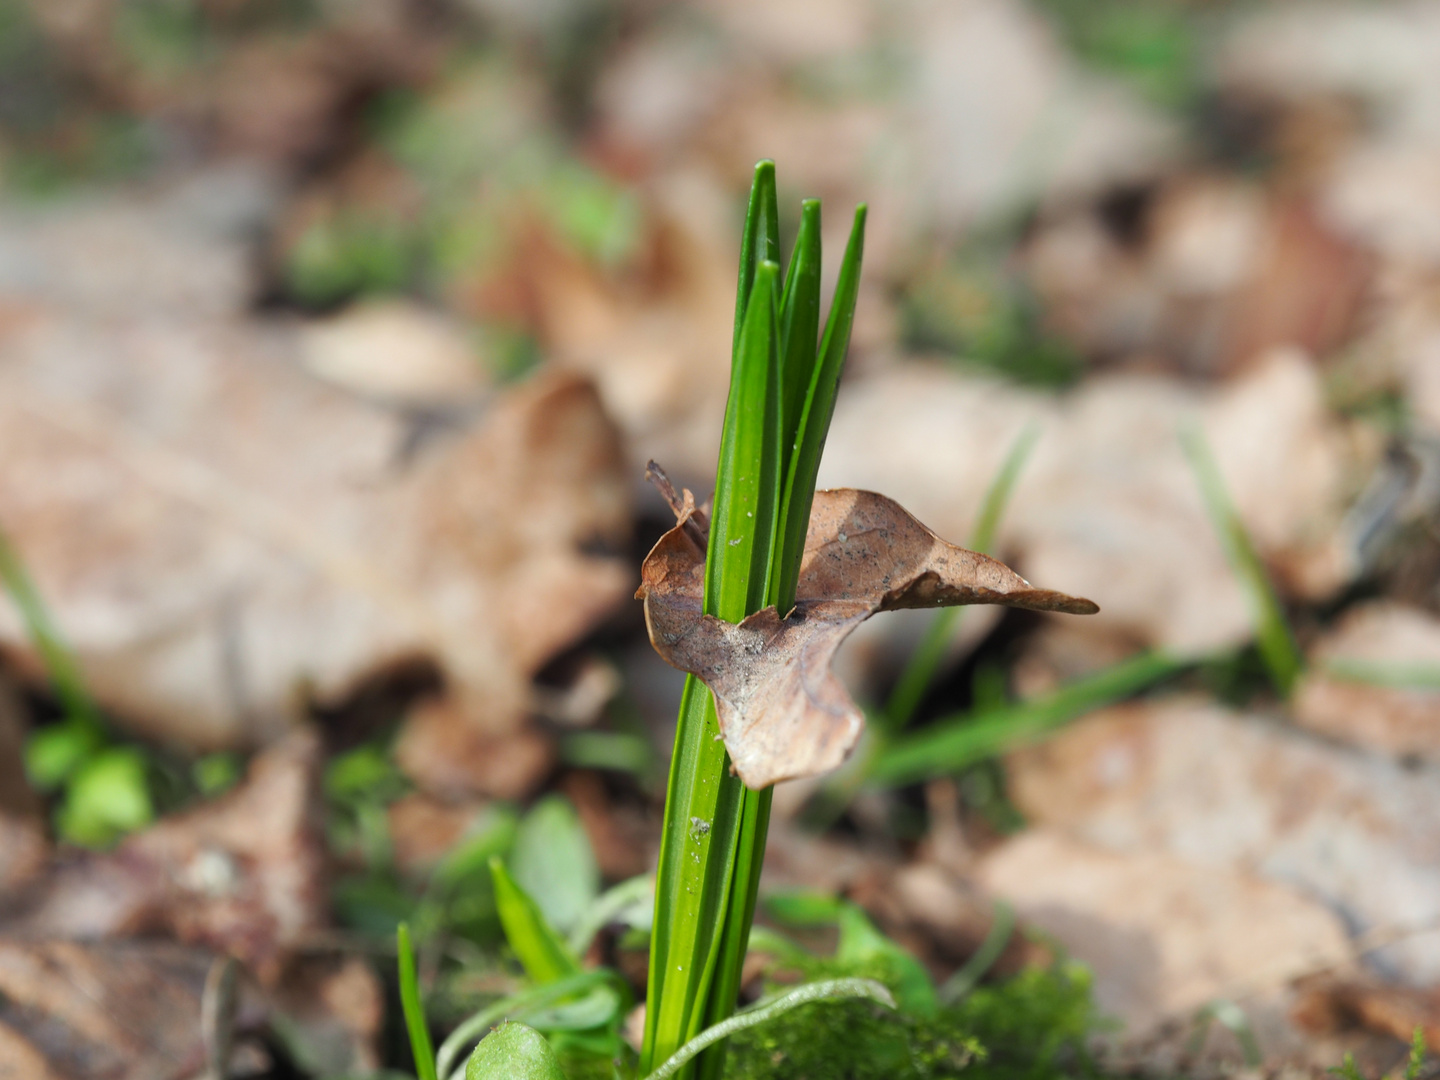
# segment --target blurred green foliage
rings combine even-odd
[[[1082,373],[1082,359],[1072,347],[1043,327],[1038,302],[1019,276],[1004,271],[1001,252],[990,250],[990,244],[978,244],[929,269],[904,292],[902,306],[903,330],[907,345],[914,349],[939,351],[955,356],[956,362],[983,368],[1022,383],[1055,387],[1071,385]]]
[[[1155,105],[1177,110],[1192,105],[1202,91],[1201,48],[1215,4],[1202,5],[1194,0],[1039,0],[1039,8],[1050,16],[1069,46],[1083,62],[1098,70],[1124,79]]]

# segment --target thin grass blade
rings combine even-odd
[[[399,985],[403,1014],[415,1064],[418,1080],[437,1080],[436,1062],[421,998],[415,961],[408,924],[401,923],[397,931],[397,948],[399,975]]]
[[[898,733],[908,725],[939,669],[964,608],[950,607],[936,612],[919,644],[912,653],[885,705],[882,715],[887,733]],[[1038,440],[1040,430],[1037,424],[1029,424],[1017,437],[986,493],[970,542],[971,549],[989,555],[999,525],[1024,465]]]
[[[983,715],[963,714],[939,721],[922,731],[894,741],[878,755],[870,771],[871,782],[886,786],[897,786],[955,772],[986,759],[1037,740],[1049,732],[1093,710],[1126,697],[1188,667],[1193,662],[1154,652],[1124,661],[1094,675],[1073,682],[1050,695]]]
[[[1209,514],[1230,562],[1246,593],[1254,620],[1257,646],[1276,691],[1284,698],[1290,695],[1304,667],[1304,661],[1269,576],[1226,490],[1221,474],[1203,434],[1196,425],[1181,431],[1182,444],[1192,466]]]

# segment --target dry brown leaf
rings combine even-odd
[[[200,1023],[202,986],[213,957],[208,952],[167,943],[81,943],[0,938],[0,1076],[20,1078],[112,1077],[116,1080],[186,1080],[200,1073],[206,1063]]]
[[[1384,668],[1440,669],[1440,618],[1422,610],[1384,601],[1355,606],[1312,650],[1312,664],[1298,686],[1293,705],[1294,718],[1301,726],[1353,745],[1401,757],[1410,756],[1433,762],[1440,761],[1440,689],[1383,685],[1341,677],[1326,669],[1330,663],[1358,662]]]
[[[1312,1033],[1327,1034],[1358,1027],[1409,1042],[1416,1028],[1421,1028],[1428,1046],[1440,1045],[1440,988],[1423,989],[1383,984],[1372,977],[1323,975],[1302,981],[1292,1015],[1299,1025]]]
[[[1122,854],[1152,852],[1175,856],[1207,871],[1242,870],[1295,887],[1337,912],[1357,933],[1374,934],[1382,945],[1369,955],[1407,981],[1422,984],[1440,979],[1440,804],[1440,770],[1431,765],[1408,766],[1378,755],[1361,755],[1260,715],[1236,713],[1197,698],[1180,698],[1111,708],[1074,723],[1042,744],[1007,757],[1008,792],[1028,820]]]
[[[860,623],[879,611],[977,604],[996,604],[1035,610],[1090,614],[1099,610],[1092,601],[1034,587],[1000,562],[942,541],[891,499],[870,492],[843,489],[816,492],[797,589],[797,605],[782,619],[773,606],[734,624],[702,613],[707,526],[688,490],[681,501],[667,490],[679,521],[645,557],[637,598],[643,599],[651,643],[667,662],[702,679],[714,693],[721,732],[737,773],[751,789],[823,772],[839,765],[860,735],[864,717],[830,667],[838,646]]]
[[[1129,1036],[1145,1035],[1166,1019],[1185,1018],[1214,999],[1256,990],[1278,990],[1291,978],[1349,960],[1350,950],[1342,920],[1318,901],[1295,889],[1263,880],[1238,868],[1199,866],[1167,854],[1149,851],[1120,854],[1094,847],[1047,828],[1037,828],[1008,840],[984,859],[979,877],[986,888],[1013,903],[1021,917],[1046,932],[1095,972],[1096,1002],[1105,1013],[1123,1020]]]
[[[325,858],[319,830],[318,779],[319,742],[313,735],[300,731],[254,758],[245,782],[227,795],[162,821],[125,841],[113,853],[77,855],[24,895],[7,899],[12,917],[6,928],[33,937],[98,938],[156,933],[227,952],[241,960],[264,984],[275,984],[297,947],[326,923]]]

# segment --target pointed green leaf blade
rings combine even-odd
[[[781,395],[784,414],[782,440],[788,470],[788,457],[794,452],[801,414],[817,358],[820,310],[821,232],[821,209],[819,201],[814,199],[803,202],[801,222],[782,291],[780,322],[781,362]]]
[[[755,168],[742,237],[732,349],[732,357],[738,350],[747,307],[753,290],[757,266],[764,261],[779,262],[778,212],[774,161],[767,159],[758,162]]]
[[[399,984],[403,1014],[419,1080],[437,1080],[436,1062],[421,999],[414,955],[408,925],[402,922],[397,929],[397,949],[399,973]]]
[[[850,337],[858,291],[867,208],[863,204],[857,208],[830,311],[801,412],[785,479],[783,499],[784,519],[780,522],[778,541],[782,554],[771,597],[783,614],[793,606],[818,469],[833,412],[836,394]]]
[[[508,942],[528,976],[538,984],[546,984],[577,974],[581,971],[580,965],[564,940],[545,918],[538,905],[512,877],[498,856],[493,856],[490,861],[497,911]]]
[[[759,265],[734,361],[722,437],[706,563],[705,612],[735,623],[765,606],[766,587],[780,492],[781,445],[778,383],[777,264],[766,261]]]

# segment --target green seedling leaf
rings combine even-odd
[[[717,483],[707,551],[703,559],[703,606],[708,614],[733,623],[764,606],[779,496],[782,452],[776,317],[778,265],[767,261],[756,268],[755,284],[735,356],[720,452],[719,474],[726,482]]]
[[[1182,444],[1194,471],[1210,517],[1233,569],[1242,584],[1252,611],[1258,648],[1277,692],[1285,698],[1290,695],[1304,667],[1304,661],[1269,576],[1225,488],[1223,478],[1200,429],[1191,427],[1181,433]]]
[[[492,856],[489,863],[494,886],[497,910],[508,942],[529,978],[540,984],[550,983],[579,973],[580,965],[564,940],[547,920],[538,905],[511,876],[498,856]]]
[[[529,1021],[532,1015],[568,998],[591,993],[598,987],[618,982],[618,977],[614,972],[598,969],[581,973],[546,985],[533,987],[494,1003],[467,1018],[454,1029],[441,1045],[436,1061],[439,1076],[457,1078],[463,1071],[455,1067],[466,1046],[505,1018],[515,1018]]]
[[[1422,1070],[1427,1049],[1426,1040],[1423,1027],[1417,1025],[1414,1029],[1406,1067],[1404,1073],[1404,1080],[1418,1080]]]
[[[859,286],[867,208],[862,204],[856,211],[826,325],[795,430],[785,441],[790,449],[787,461],[779,527],[779,560],[771,602],[781,611],[788,613],[796,595],[811,519],[815,485],[851,334]]]
[[[365,744],[337,756],[326,767],[323,784],[326,795],[332,800],[344,802],[367,802],[384,803],[395,799],[407,789],[408,783],[385,748],[372,744]]]
[[[518,829],[518,818],[513,809],[501,806],[490,808],[483,820],[448,852],[434,873],[433,880],[441,889],[453,889],[483,873],[488,874],[490,860],[511,850],[514,845]]]
[[[539,906],[549,924],[563,933],[572,930],[600,892],[600,875],[589,840],[573,808],[563,796],[551,795],[541,800],[520,822],[509,864],[515,881]]]
[[[466,1080],[565,1080],[565,1076],[547,1039],[537,1031],[522,1023],[507,1020],[478,1044],[467,1062],[464,1075]]]
[[[24,751],[26,773],[33,785],[42,792],[55,790],[76,772],[86,760],[101,749],[105,742],[104,734],[96,725],[72,720],[36,730],[26,741]]]
[[[655,764],[655,752],[649,739],[641,735],[613,732],[581,731],[567,734],[560,743],[560,758],[567,765],[582,768],[606,770],[628,773],[646,782],[652,777]]]
[[[738,354],[740,339],[755,281],[757,267],[764,262],[779,263],[778,211],[774,162],[767,159],[759,162],[755,167],[742,236],[732,348],[732,358]]]
[[[925,968],[910,952],[880,932],[857,904],[845,903],[841,910],[839,920],[840,935],[835,960],[848,965],[880,960],[894,973],[894,990],[901,1007],[907,1012],[919,1016],[933,1016],[938,1009],[938,999]]]
[[[1048,732],[1087,713],[1125,697],[1185,669],[1192,662],[1150,652],[1078,680],[1045,697],[982,715],[965,714],[940,720],[925,731],[895,742],[878,756],[871,775],[876,782],[893,786],[951,773],[1041,738]]]
[[[907,726],[940,667],[963,610],[956,606],[937,612],[899,677],[882,713],[885,730],[890,733],[899,732]],[[970,549],[983,554],[990,554],[999,525],[1024,465],[1038,440],[1040,428],[1033,424],[1026,427],[1017,438],[987,491],[970,540]]]
[[[860,735],[864,716],[829,667],[839,644],[862,622],[878,611],[966,604],[994,604],[1088,615],[1099,609],[1090,601],[1034,587],[998,561],[944,542],[891,500],[872,493],[845,489],[816,493],[794,609],[784,619],[770,606],[736,625],[701,611],[701,584],[706,565],[692,495],[677,498],[667,483],[662,483],[680,522],[655,545],[642,566],[640,589],[652,645],[668,663],[698,676],[714,693],[720,732],[739,776],[752,790],[839,766]]]
[[[84,762],[70,779],[59,817],[60,832],[70,841],[87,846],[98,847],[107,845],[123,834],[142,828],[153,820],[154,813],[146,778],[145,758],[135,748],[121,747],[101,751]]]
[[[766,911],[773,917],[789,925],[804,927],[827,925],[838,922],[845,902],[829,894],[804,890],[793,890],[767,895],[765,902]]]
[[[241,762],[236,755],[224,751],[204,756],[195,761],[192,767],[192,777],[199,792],[207,798],[216,796],[233,787],[240,779],[242,772]]]
[[[781,390],[783,408],[783,431],[788,444],[784,447],[787,455],[794,453],[801,420],[817,357],[820,309],[821,235],[821,208],[819,200],[803,201],[801,222],[782,291],[780,322]]]
[[[983,715],[964,714],[939,720],[924,731],[897,740],[879,753],[869,774],[872,782],[894,787],[954,773],[974,764],[1043,738],[1047,733],[1091,711],[1124,698],[1191,666],[1192,661],[1177,659],[1158,652],[1144,654],[1068,684],[1053,694]]]
[[[659,1067],[649,1074],[646,1080],[663,1080],[674,1075],[704,1049],[739,1031],[766,1023],[796,1007],[813,1002],[854,998],[866,998],[892,1009],[896,1007],[895,1000],[883,985],[871,979],[844,978],[807,983],[771,999],[764,999],[748,1009],[710,1027],[680,1048]]]
[[[596,1029],[610,1024],[618,1018],[620,1001],[614,989],[609,986],[598,986],[579,999],[527,1012],[525,1020],[537,1029],[548,1032],[579,1032]]]
[[[408,925],[401,923],[397,931],[397,949],[400,993],[403,1013],[417,1073],[418,1080],[437,1080],[436,1064],[428,1026],[424,1013],[414,955]]]
[[[649,930],[652,923],[654,900],[654,879],[649,875],[640,875],[613,886],[593,902],[571,932],[568,945],[576,956],[584,956],[596,935],[605,926],[617,922],[634,929]]]

